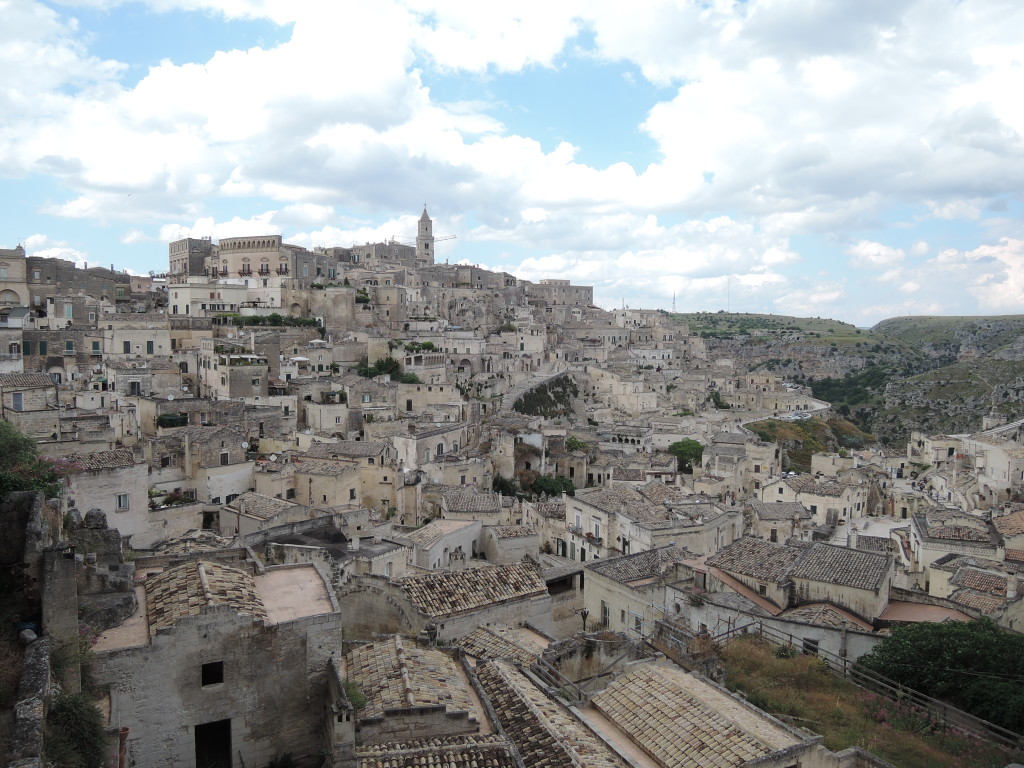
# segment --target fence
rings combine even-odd
[[[712,637],[714,643],[723,644],[745,634],[756,634],[776,644],[798,649],[803,653],[817,656],[833,670],[863,689],[886,697],[898,703],[909,704],[926,711],[936,720],[946,727],[953,728],[984,740],[1012,749],[1024,748],[1024,737],[1017,733],[977,717],[937,699],[903,685],[856,662],[849,659],[818,648],[817,643],[764,625],[759,622],[753,622]]]

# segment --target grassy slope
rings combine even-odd
[[[917,316],[890,318],[877,323],[871,330],[873,334],[911,344],[948,344],[958,342],[957,331],[964,329],[976,330],[984,332],[986,325],[996,323],[1002,326],[984,334],[991,337],[992,349],[1007,345],[1024,332],[1024,315],[1008,315],[1004,316]]]
[[[799,443],[798,447],[787,447],[786,454],[790,467],[803,471],[810,471],[811,457],[814,453],[830,452],[842,448],[861,448],[876,441],[873,436],[862,431],[854,424],[842,418],[835,418],[825,421],[818,417],[806,420],[791,422],[770,419],[748,424],[748,428],[770,441],[793,445]]]
[[[862,690],[828,671],[822,662],[812,657],[776,658],[772,646],[752,637],[733,640],[722,653],[728,688],[743,692],[751,703],[799,727],[823,735],[825,746],[835,752],[855,745],[868,750],[902,768],[1003,768],[1014,757],[991,745],[952,733],[936,731],[921,713],[902,708],[888,700]]]

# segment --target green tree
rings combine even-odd
[[[59,480],[79,469],[77,465],[62,459],[56,459],[40,456],[36,442],[22,433],[10,422],[0,420],[0,499],[13,492],[43,490],[47,496],[55,496],[59,491]]]
[[[1006,631],[986,617],[975,621],[932,623],[926,622],[893,626],[892,634],[859,660],[860,664],[930,696],[945,700],[977,716],[1017,732],[1024,731],[1024,687],[1019,683],[1024,676],[1024,635]]]
[[[492,483],[492,490],[497,493],[507,496],[515,496],[517,492],[517,487],[514,480],[503,476],[499,474],[494,476]]]
[[[575,485],[569,478],[562,476],[539,476],[531,486],[531,490],[538,495],[558,496],[563,492],[570,496],[575,496]]]
[[[690,439],[686,439],[672,443],[667,450],[677,458],[679,470],[685,473],[692,474],[694,467],[699,465],[702,459],[703,447],[698,441]]]
[[[589,445],[584,441],[572,436],[568,436],[566,440],[566,449],[569,451],[578,451],[589,452]]]

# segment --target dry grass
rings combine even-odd
[[[728,688],[741,691],[751,703],[795,725],[823,735],[825,746],[834,751],[856,746],[866,749],[902,768],[1001,768],[1021,756],[1011,754],[985,742],[942,729],[925,712],[901,705],[862,690],[830,672],[823,662],[813,657],[778,658],[770,643],[751,637],[732,641],[722,654]]]

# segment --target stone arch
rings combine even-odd
[[[299,303],[294,303],[289,307],[289,312],[292,317],[301,317],[302,313],[302,307]]]

